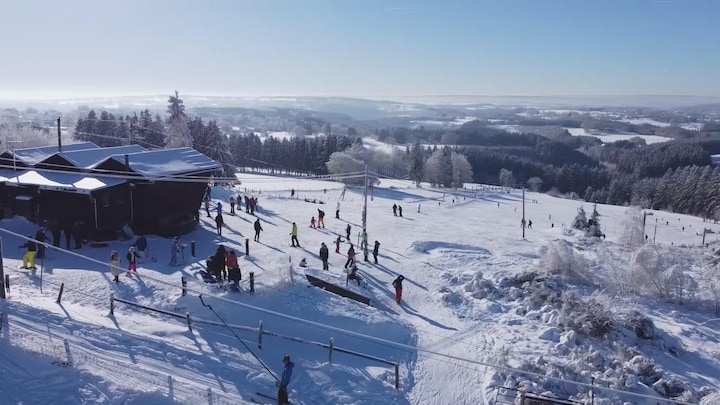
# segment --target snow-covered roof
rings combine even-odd
[[[16,176],[15,175],[19,172],[9,169],[0,169],[0,183],[4,182],[11,178]]]
[[[59,152],[57,144],[53,146],[31,148],[14,149],[15,157],[20,160],[29,165],[33,165],[43,160],[53,154]],[[97,149],[101,147],[91,142],[82,142],[80,143],[70,144],[62,146],[62,151],[66,152],[91,149]],[[9,157],[12,157],[12,152],[7,151]]]
[[[127,180],[120,178],[112,178],[97,176],[90,176],[86,174],[78,174],[50,172],[40,172],[33,170],[27,170],[14,177],[8,179],[6,184],[14,186],[21,185],[32,185],[37,186],[41,189],[59,191],[88,194],[92,191],[124,183]]]
[[[96,165],[114,155],[130,154],[142,152],[148,150],[139,145],[126,145],[128,146],[106,147],[70,151],[66,151],[64,147],[62,152],[57,152],[42,160],[45,161],[54,156],[60,156],[78,168],[83,168],[88,169]]]
[[[168,176],[215,170],[221,168],[220,164],[201,153],[191,148],[183,147],[185,148],[163,149],[155,150],[132,154],[128,154],[128,159],[130,167],[133,171],[147,177],[162,176]],[[109,158],[125,164],[125,155],[119,156],[116,155]]]

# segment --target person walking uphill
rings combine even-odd
[[[396,303],[399,304],[401,303],[402,295],[402,281],[404,280],[404,276],[400,275],[392,282],[393,287],[395,288],[396,296]]]
[[[346,227],[346,237],[347,241],[350,241],[351,231],[351,226],[349,223]]]
[[[260,221],[259,217],[255,222],[254,225],[255,235],[254,240],[257,242],[259,242],[260,234],[261,231],[263,231]]]
[[[298,231],[297,225],[294,221],[292,224],[292,229],[290,234],[291,236],[291,241],[292,247],[300,247],[300,245],[297,237]]]
[[[329,258],[329,252],[328,248],[324,242],[322,244],[321,242],[321,247],[319,253],[319,255],[322,261],[323,266],[323,270],[329,270],[328,260]]]
[[[288,393],[287,389],[292,375],[294,364],[290,359],[290,355],[285,355],[283,358],[284,367],[281,376],[280,381],[277,382],[278,389],[277,398],[277,405],[284,405],[289,404]]]
[[[354,247],[351,242],[350,247],[347,252],[347,256],[348,258],[346,262],[344,267],[347,269],[349,265],[350,266],[355,264],[355,257],[356,253],[355,252]]]

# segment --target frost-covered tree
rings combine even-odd
[[[504,187],[510,188],[515,186],[515,179],[513,174],[512,171],[503,168],[499,171],[499,175],[498,176],[500,185]]]
[[[563,240],[553,240],[547,246],[543,248],[542,256],[540,260],[541,267],[552,274],[557,274],[578,281],[589,281],[591,278],[588,272],[589,267],[585,260],[580,255],[576,255],[570,242]]]
[[[452,167],[449,149],[447,152],[443,149],[438,149],[432,153],[425,163],[425,180],[429,182],[433,185],[448,187],[452,186]]]
[[[348,153],[344,152],[335,152],[331,154],[326,165],[329,173],[333,174],[348,173],[363,171],[365,167],[364,162],[355,158]],[[363,184],[363,177],[348,179],[341,180],[347,183],[359,184]]]
[[[593,213],[592,213],[590,221],[588,221],[589,228],[588,233],[590,236],[599,237],[603,235],[602,231],[601,231],[599,219],[600,215],[597,211],[596,204],[593,209]]]
[[[538,192],[539,192],[542,186],[543,182],[542,178],[536,177],[531,177],[531,178],[527,180],[528,187],[529,187],[531,191]]]
[[[425,162],[423,149],[419,143],[420,142],[416,142],[410,150],[409,155],[409,165],[408,170],[410,179],[414,181],[418,186],[424,177],[424,168]]]
[[[166,139],[166,148],[191,147],[193,143],[193,140],[188,127],[188,118],[184,111],[185,107],[181,98],[180,100],[177,90],[174,96],[169,97],[168,113],[169,115],[166,121],[167,126]]]
[[[452,171],[452,186],[458,188],[462,188],[465,182],[471,182],[473,179],[473,173],[472,168],[466,157],[463,155],[452,151],[451,157]]]
[[[645,242],[644,229],[644,217],[642,209],[637,206],[628,207],[625,212],[623,224],[623,230],[620,236],[620,242],[625,244],[633,248],[641,247]]]
[[[588,222],[587,218],[586,213],[583,206],[580,206],[571,226],[574,229],[583,230],[587,230],[588,228]]]

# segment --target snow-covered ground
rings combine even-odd
[[[587,132],[582,128],[564,128],[574,136],[592,136],[598,138],[604,143],[609,143],[621,140],[628,140],[632,138],[641,138],[645,140],[647,144],[671,141],[673,139],[654,135],[643,135],[631,132],[619,133],[615,133],[596,131]]]
[[[623,390],[658,398],[664,388],[686,387],[688,403],[720,388],[720,333],[712,315],[694,304],[677,305],[611,288],[633,264],[633,250],[620,242],[626,229],[624,207],[597,205],[605,239],[589,238],[568,228],[581,202],[526,192],[525,215],[533,223],[523,239],[520,225],[523,209],[521,192],[473,185],[454,194],[428,187],[418,188],[403,180],[383,180],[368,199],[368,240],[381,242],[379,264],[360,262],[359,272],[369,286],[348,288],[371,299],[371,307],[310,286],[305,273],[345,287],[343,268],[349,243],[341,242],[341,253],[335,253],[334,242],[350,223],[353,243],[358,243],[363,199],[361,192],[331,182],[242,175],[242,185],[233,190],[214,187],[212,197],[226,206],[223,237],[216,235],[211,219],[201,212],[201,227],[180,239],[182,243],[197,242],[196,258],[186,248],[182,266],[168,266],[170,240],[152,236],[149,243],[157,261],[144,261],[133,278],[121,275],[121,284],[113,283],[106,264],[113,248],[125,254],[131,241],[111,241],[107,247],[50,251],[39,272],[19,269],[22,240],[14,235],[34,235],[35,227],[20,217],[0,221],[5,270],[11,279],[8,299],[0,304],[5,319],[0,336],[0,392],[4,403],[41,404],[209,404],[273,403],[257,395],[257,391],[275,396],[274,376],[281,372],[283,354],[289,354],[296,365],[289,390],[292,404],[493,404],[498,386],[505,386],[589,402],[588,388],[595,378],[595,404],[657,404],[665,401],[618,393]],[[706,235],[709,248],[700,248],[703,226],[720,233],[720,226],[688,216],[652,211],[644,231],[659,253],[686,267],[693,276],[709,265],[711,248],[720,246],[716,233]],[[199,274],[219,243],[241,253],[242,293],[233,293],[202,281]],[[569,312],[591,301],[617,316],[607,337],[592,337]],[[243,255],[255,218],[248,214],[228,215],[227,198],[247,192],[259,198],[259,217],[264,229],[260,242],[249,241],[250,256]],[[655,323],[654,335],[641,339],[621,319],[634,309]],[[114,315],[109,315],[110,296],[171,312],[179,318],[116,302]],[[401,273],[405,277],[402,306],[395,303],[391,282]],[[330,271],[322,271],[317,254],[322,241],[330,247]],[[586,277],[580,281],[548,273],[560,264],[575,272]],[[317,217],[319,208],[326,212],[326,229],[309,229],[310,216]],[[298,223],[300,248],[289,247],[291,222]],[[230,331],[199,298],[199,293],[224,322],[238,326]],[[74,365],[62,367],[67,358],[63,339],[67,340]],[[399,390],[395,389],[394,367],[381,361],[398,362]],[[255,294],[248,292],[250,271],[255,275]],[[188,280],[188,295],[181,296],[181,276]],[[392,215],[392,204],[403,206],[403,217]],[[257,329],[261,321],[265,333],[260,350]],[[378,360],[352,356],[339,349],[362,353]],[[61,284],[65,283],[61,305],[55,302]],[[335,349],[330,363],[327,347],[331,339]],[[337,201],[341,203],[340,220],[334,216]],[[187,329],[185,314],[193,319],[192,330]],[[308,270],[296,265],[307,257]]]

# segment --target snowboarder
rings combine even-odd
[[[325,212],[322,210],[318,209],[318,225],[317,223],[318,228],[325,228],[324,224],[324,220]]]
[[[291,237],[291,241],[292,247],[300,247],[300,245],[297,237],[298,231],[297,226],[295,222],[293,222],[292,225],[291,234],[290,232]]]
[[[261,231],[263,231],[260,221],[259,217],[255,222],[254,225],[255,235],[254,240],[257,242],[259,242],[260,234]]]
[[[116,250],[111,251],[110,264],[111,273],[114,277],[113,281],[116,283],[120,282],[119,278],[120,270],[120,262],[121,260],[119,254]]]
[[[25,247],[27,250],[25,254],[22,259],[23,263],[22,269],[31,269],[35,270],[36,268],[34,259],[37,251],[37,244],[33,241],[29,235],[27,237],[28,239],[26,243],[19,247]],[[30,267],[27,266],[29,261]]]
[[[327,247],[325,243],[321,243],[321,247],[319,253],[320,258],[322,261],[323,266],[323,270],[329,270],[328,262],[329,256],[329,252]]]
[[[379,252],[379,248],[380,244],[379,241],[376,240],[374,243],[374,247],[372,252],[374,259],[374,263],[377,264],[378,264],[378,260],[377,260]]]
[[[171,247],[171,253],[170,260],[169,264],[174,266],[178,265],[177,256],[177,254],[180,250],[179,242],[178,237],[174,237]]]
[[[349,265],[354,265],[355,263],[355,252],[353,244],[351,243],[349,248],[347,252],[347,260],[344,266],[347,269]]]
[[[339,200],[336,204],[336,219],[340,219],[340,203]]]
[[[347,224],[346,229],[346,240],[350,241],[351,229],[351,225],[349,224]]]
[[[289,404],[287,387],[288,387],[292,374],[294,363],[290,359],[290,355],[284,355],[283,360],[284,366],[280,381],[277,382],[278,388],[277,397],[278,400],[277,405],[284,405]]]
[[[47,239],[44,226],[43,228],[42,226],[36,233],[35,235],[35,239],[39,242],[37,253],[37,258],[42,259],[44,258],[45,254],[45,245],[44,243]]]
[[[224,222],[221,213],[218,213],[215,218],[216,225],[216,229],[219,236],[222,236],[222,227]]]
[[[236,201],[234,196],[231,195],[229,199],[230,209],[230,215],[235,215],[235,205]]]
[[[340,235],[338,235],[335,242],[336,246],[336,253],[340,253],[340,244],[342,241],[342,239]]]
[[[358,275],[357,274],[357,267],[354,263],[350,268],[347,275],[346,280],[346,286],[348,286],[350,280],[354,280],[357,282],[358,286],[360,286],[362,282],[362,278]]]
[[[134,246],[130,246],[129,250],[126,256],[126,257],[128,261],[127,276],[130,277],[131,275],[131,271],[133,272],[137,272],[136,269],[136,263],[137,259]]]
[[[311,217],[310,226],[308,227],[312,228],[316,228],[316,221],[314,216]]]
[[[395,288],[396,298],[396,303],[399,304],[401,303],[402,295],[402,281],[404,280],[404,276],[400,275],[392,282],[393,287]]]
[[[397,216],[397,208],[398,208],[396,204],[393,204],[392,211],[393,209],[393,215],[396,216]]]
[[[402,212],[402,208],[399,204],[397,207],[399,216],[402,217],[403,217]]]

